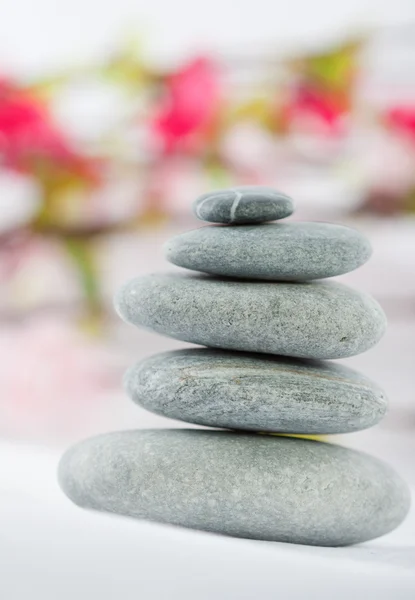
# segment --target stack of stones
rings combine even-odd
[[[266,223],[288,217],[293,211],[292,199],[272,189],[246,187],[209,193],[196,200],[193,211],[198,218],[215,224],[179,235],[167,243],[166,254],[170,263],[206,274],[157,274],[133,279],[117,294],[116,307],[121,317],[128,322],[180,340],[206,346],[164,353],[142,361],[126,373],[126,387],[133,400],[154,413],[200,425],[231,430],[181,429],[140,430],[106,434],[83,442],[67,452],[60,465],[60,483],[70,499],[82,506],[172,524],[248,538],[330,546],[348,545],[374,538],[394,529],[404,518],[410,505],[406,485],[389,466],[370,456],[335,444],[298,437],[289,434],[332,434],[354,432],[375,425],[384,415],[387,403],[384,393],[365,376],[341,365],[320,360],[341,358],[362,353],[377,343],[386,329],[384,312],[373,298],[336,282],[314,281],[346,273],[362,265],[372,253],[368,241],[358,231],[339,225],[310,222]]]

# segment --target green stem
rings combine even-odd
[[[92,315],[96,315],[100,313],[102,308],[100,300],[100,293],[96,266],[91,246],[88,240],[72,237],[66,237],[64,241],[66,248],[74,263],[78,271],[84,294],[88,304],[89,311]]]

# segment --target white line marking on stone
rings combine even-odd
[[[230,213],[230,218],[229,222],[231,223],[235,220],[235,216],[237,208],[241,199],[242,199],[242,193],[235,190],[233,190],[235,194],[235,198],[231,206]]]
[[[197,217],[203,220],[203,216],[200,214],[200,210],[205,203],[209,200],[211,200],[216,197],[214,196],[209,196],[203,200],[197,207],[196,213]]]

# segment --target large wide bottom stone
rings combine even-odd
[[[297,360],[267,355],[257,355],[208,349],[187,349],[164,353],[145,359],[127,371],[125,378],[126,389],[133,400],[148,410],[168,417],[202,425],[258,431],[315,434],[346,433],[371,427],[379,421],[385,413],[387,405],[386,397],[377,385],[359,373],[342,365],[317,361]]]
[[[126,284],[116,296],[115,303],[119,315],[128,322],[180,340],[217,348],[266,353],[304,358],[324,359],[348,357],[368,350],[380,340],[386,328],[386,318],[378,303],[369,296],[336,282],[294,283],[277,283],[227,280],[200,275],[158,274],[139,277]]]
[[[338,446],[301,439],[198,430],[143,430],[108,434],[84,441],[67,452],[60,463],[59,477],[62,488],[73,501],[83,507],[246,538],[328,546],[339,546],[362,542],[389,532],[401,523],[409,509],[409,493],[405,484],[389,466],[367,455]]]

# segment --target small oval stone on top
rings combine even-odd
[[[233,225],[268,222],[285,218],[291,215],[295,209],[291,198],[275,189],[263,186],[241,186],[233,188],[218,190],[206,193],[197,198],[193,204],[193,213],[200,220],[213,223]]]

